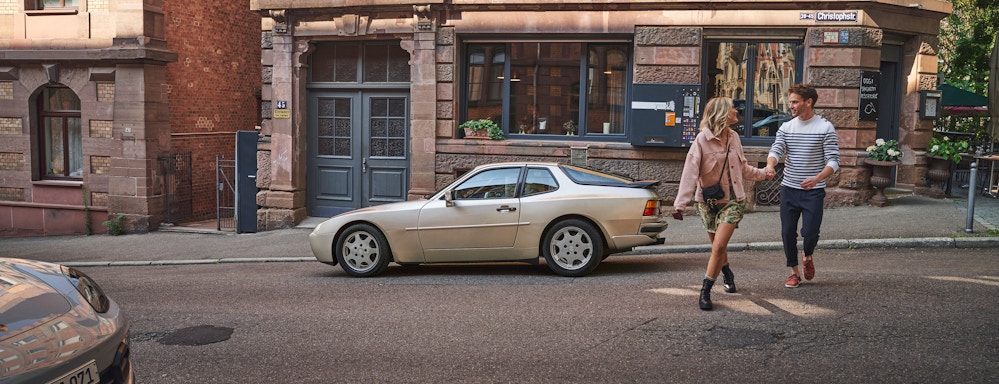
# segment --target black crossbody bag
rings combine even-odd
[[[707,187],[702,187],[702,195],[706,203],[713,208],[714,211],[717,201],[724,198],[724,192],[720,182],[724,176],[727,166],[731,142],[729,143],[727,148],[722,172],[717,183]]]

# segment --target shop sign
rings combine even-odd
[[[819,22],[857,22],[858,18],[859,12],[855,11],[844,11],[838,12],[821,11],[813,13],[807,12],[803,12],[799,13],[800,17],[800,20],[813,20]]]
[[[864,121],[876,121],[878,118],[878,102],[880,78],[880,72],[876,71],[862,71],[859,96],[859,120]]]

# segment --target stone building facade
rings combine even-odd
[[[309,216],[324,216],[379,203],[418,198],[437,190],[474,165],[497,161],[544,160],[579,163],[641,179],[662,180],[661,194],[668,199],[675,195],[683,162],[700,108],[711,96],[732,96],[742,112],[740,130],[750,164],[763,164],[779,124],[787,119],[787,86],[809,82],[820,92],[816,110],[838,128],[842,168],[829,182],[827,206],[863,204],[871,194],[864,150],[878,138],[898,138],[905,155],[895,178],[896,187],[927,191],[924,150],[932,132],[932,121],[919,118],[920,91],[936,88],[938,23],[953,9],[948,2],[935,0],[904,4],[889,0],[853,2],[835,0],[748,2],[573,1],[545,2],[460,0],[413,3],[390,0],[355,2],[252,0],[250,8],[263,16],[263,119],[258,158],[258,229],[288,228]],[[501,125],[506,139],[494,141],[465,139],[460,123],[487,117]],[[773,185],[747,185],[754,204],[771,204]],[[872,89],[860,87],[864,78],[876,83]]]
[[[236,130],[253,130],[259,124],[260,72],[260,18],[242,3],[219,1],[165,0],[67,0],[63,2],[0,0],[0,236],[104,233],[103,221],[119,217],[127,232],[155,231],[164,221],[204,219],[215,215],[215,156],[233,157]],[[186,172],[183,182],[172,177],[179,171]],[[183,214],[170,216],[169,209],[178,209]]]

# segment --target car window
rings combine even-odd
[[[591,185],[626,186],[632,184],[633,180],[620,176],[612,175],[589,169],[566,165],[559,166],[563,169],[568,177],[578,184]]]
[[[521,168],[508,168],[485,170],[473,176],[455,188],[455,199],[481,199],[504,198],[511,198],[515,197],[515,193],[521,170]]]
[[[547,169],[537,168],[532,168],[527,170],[526,178],[523,195],[528,196],[534,195],[551,191],[558,189],[558,185],[555,179]]]

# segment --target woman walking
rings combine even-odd
[[[674,217],[681,219],[686,206],[693,198],[697,203],[697,209],[712,245],[711,255],[707,267],[699,299],[699,307],[703,310],[713,309],[710,292],[720,272],[724,275],[725,292],[736,293],[733,273],[728,263],[727,246],[745,211],[746,206],[744,180],[754,180],[773,179],[774,171],[749,166],[744,154],[739,135],[729,127],[739,122],[738,113],[731,98],[720,97],[708,100],[700,126],[701,131],[696,137],[687,154],[680,182],[679,191],[674,203]]]

